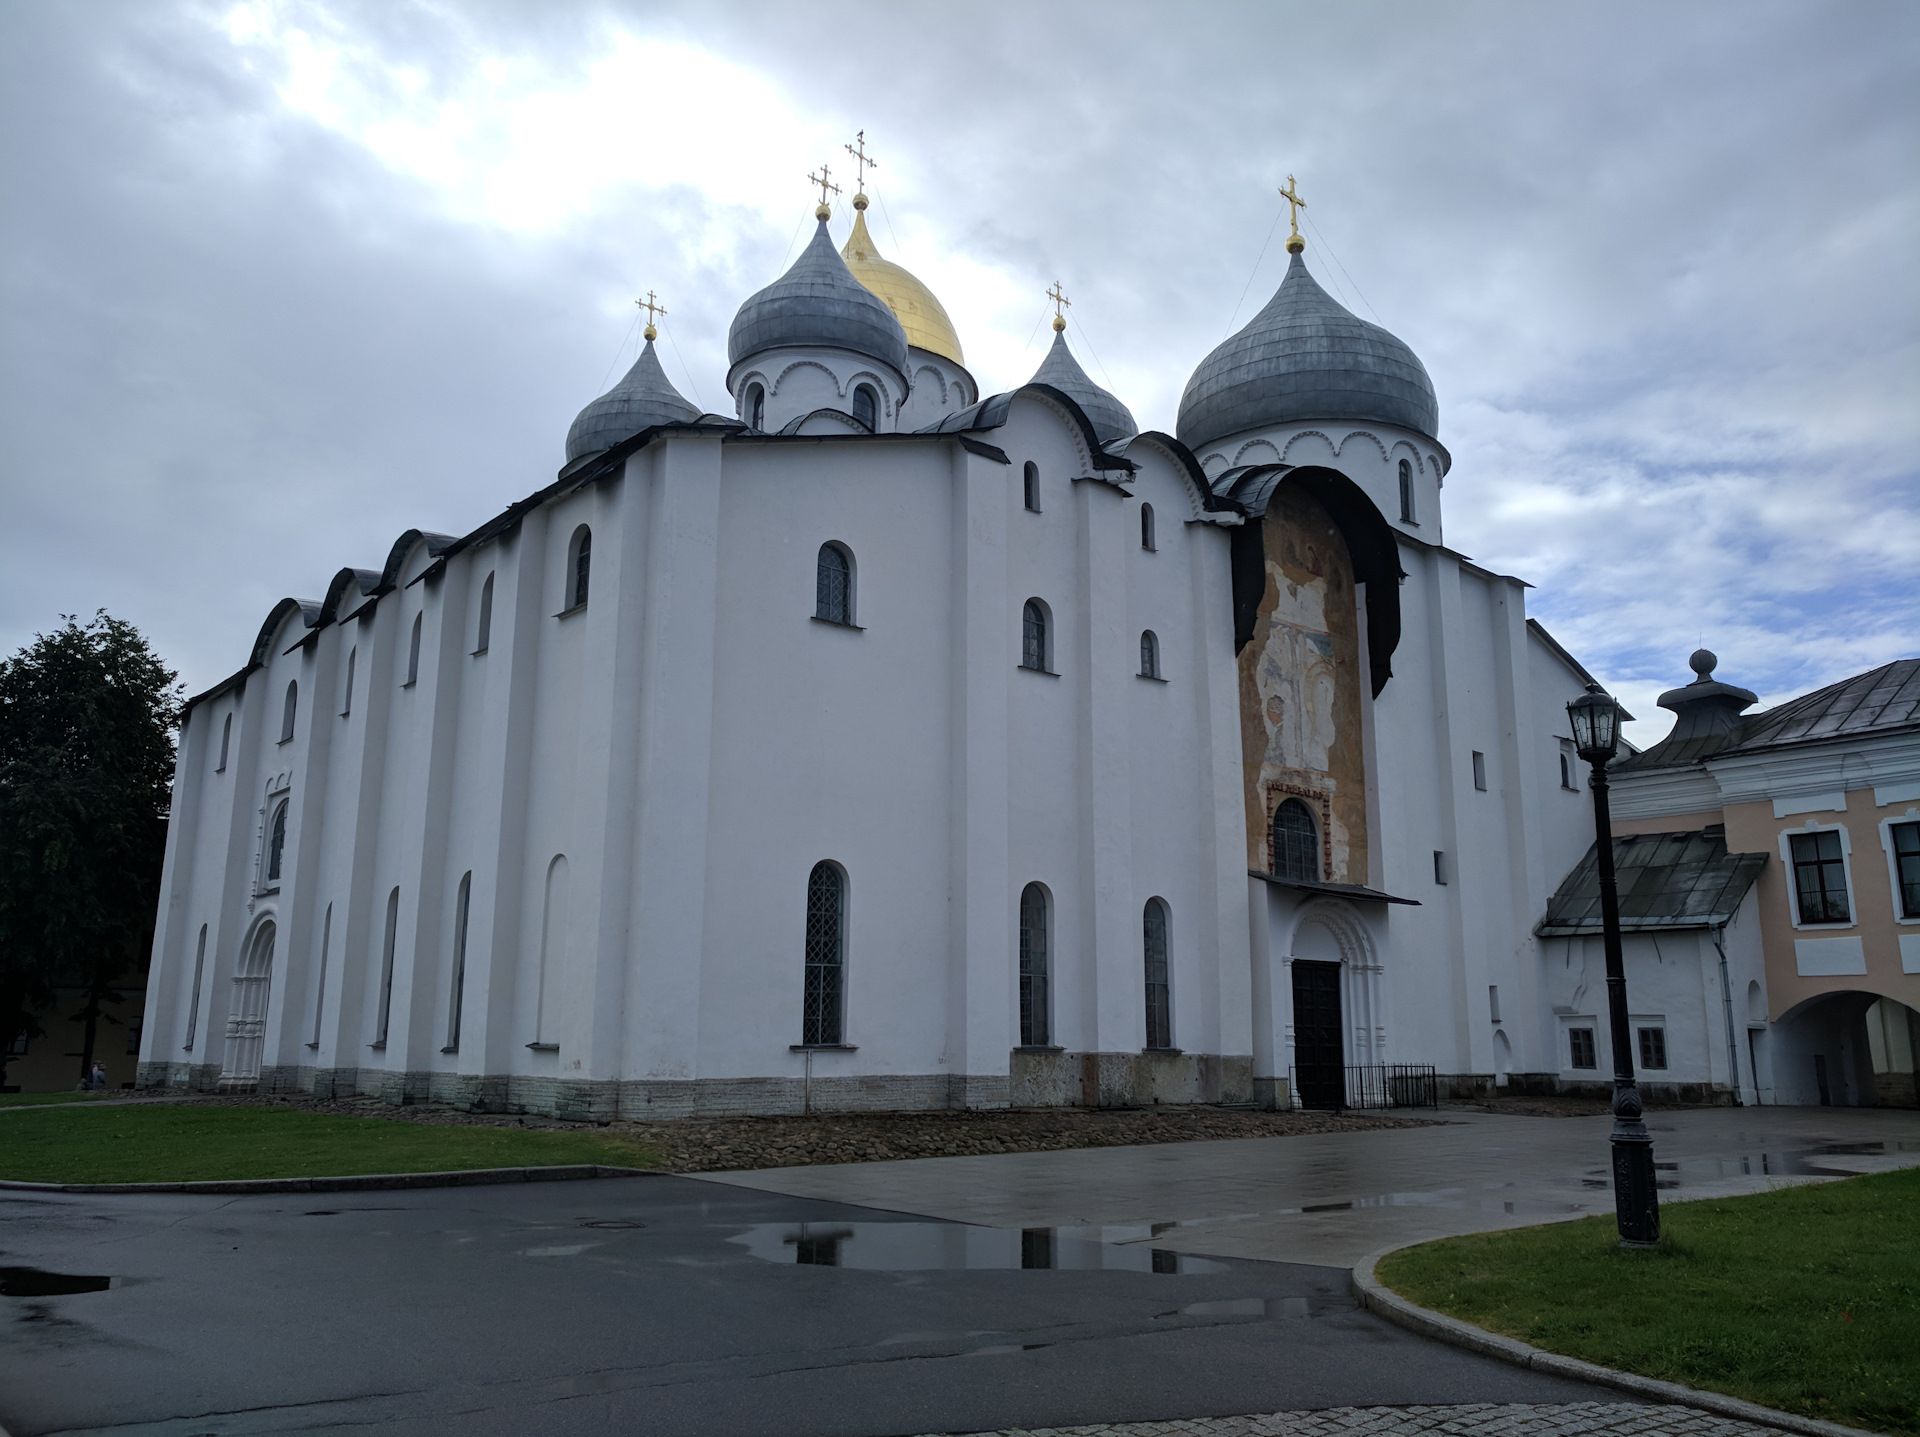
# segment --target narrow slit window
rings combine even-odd
[[[215,772],[224,772],[227,767],[233,715],[229,712],[224,718],[222,728],[219,748],[218,761],[215,768]]]
[[[1444,886],[1449,883],[1447,856],[1445,852],[1437,850],[1433,852],[1433,868],[1435,884]]]
[[[273,811],[269,829],[266,869],[266,882],[271,884],[280,882],[283,864],[289,804],[287,800],[281,800]]]
[[[411,687],[417,682],[418,678],[423,622],[424,614],[416,614],[410,632],[409,649],[406,676],[403,687]]]
[[[480,598],[476,642],[473,654],[486,653],[489,649],[494,595],[494,574],[490,572],[483,583]]]
[[[871,387],[863,384],[855,387],[852,400],[852,412],[854,419],[871,431],[876,430],[878,422],[878,407],[877,396]]]
[[[332,904],[328,903],[323,921],[323,932],[309,1048],[318,1048],[322,1038],[330,948]]]
[[[1026,886],[1021,895],[1019,918],[1019,964],[1020,1042],[1022,1046],[1047,1046],[1050,1041],[1049,963],[1049,905],[1046,890],[1035,882]]]
[[[296,724],[298,696],[297,681],[289,681],[285,693],[283,708],[283,719],[279,742],[284,743],[290,742],[294,738]]]
[[[373,1046],[384,1048],[388,1040],[399,913],[400,889],[396,886],[390,892],[386,907],[376,1036]]]
[[[1023,467],[1023,489],[1024,507],[1030,512],[1040,512],[1039,471],[1036,463],[1028,460]]]
[[[1142,503],[1140,512],[1141,534],[1141,546],[1144,550],[1153,551],[1157,549],[1154,511],[1151,503]]]
[[[472,875],[470,870],[461,879],[456,897],[453,940],[453,953],[448,1034],[444,1052],[458,1052],[460,1042]]]
[[[1412,466],[1409,460],[1401,459],[1398,465],[1398,473],[1401,520],[1406,523],[1416,524],[1414,479]]]
[[[838,1046],[842,1041],[845,893],[845,878],[833,863],[817,863],[809,876],[806,918],[803,1011],[803,1044],[807,1046]]]
[[[1143,942],[1145,961],[1145,994],[1146,1046],[1150,1049],[1169,1049],[1173,1047],[1171,1022],[1168,917],[1166,906],[1159,898],[1148,900],[1143,912]]]
[[[357,659],[357,646],[352,646],[349,651],[345,674],[344,692],[340,716],[347,717],[351,715]]]
[[[826,543],[819,549],[816,577],[816,618],[832,623],[850,626],[854,623],[853,612],[852,567],[849,552],[840,544]]]
[[[208,935],[208,925],[203,924],[199,931],[191,993],[187,1027],[182,1051],[191,1051],[194,1045]]]
[[[583,525],[576,531],[571,545],[570,586],[570,595],[568,607],[577,609],[587,604],[590,592],[591,534],[589,527]]]
[[[1141,633],[1140,640],[1140,662],[1139,677],[1157,679],[1161,677],[1160,666],[1160,653],[1157,637],[1150,629]]]
[[[1024,605],[1021,667],[1042,672],[1048,671],[1048,623],[1046,610],[1038,600],[1030,600]]]
[[[754,384],[749,388],[746,417],[749,425],[754,430],[764,429],[765,413],[765,390],[760,384]]]
[[[1481,791],[1488,791],[1488,784],[1486,757],[1483,751],[1472,751],[1471,756],[1472,775],[1475,789]]]

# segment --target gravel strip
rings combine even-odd
[[[373,1098],[319,1100],[297,1095],[200,1096],[189,1101],[208,1104],[283,1107],[322,1113],[441,1125],[474,1125],[560,1131],[590,1130],[637,1142],[657,1153],[664,1171],[708,1172],[809,1165],[1359,1131],[1427,1126],[1444,1119],[1416,1119],[1376,1115],[1262,1111],[1193,1107],[1126,1110],[1059,1109],[848,1114],[586,1124],[530,1115],[484,1114],[431,1104],[394,1106]]]

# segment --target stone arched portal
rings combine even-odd
[[[216,1088],[220,1092],[254,1091],[259,1085],[277,927],[270,918],[259,924],[246,948],[234,976],[222,1071]]]
[[[1374,1065],[1384,1060],[1385,1034],[1381,1017],[1380,966],[1375,945],[1364,919],[1347,901],[1329,898],[1310,901],[1297,915],[1286,961],[1290,1004],[1286,1048],[1298,1105],[1314,1107],[1342,1106],[1346,1101],[1346,1067]]]

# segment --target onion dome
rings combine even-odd
[[[1425,367],[1405,343],[1381,327],[1359,319],[1325,293],[1309,273],[1297,248],[1283,282],[1266,307],[1244,328],[1210,353],[1189,378],[1178,413],[1177,434],[1193,450],[1234,434],[1303,421],[1335,419],[1391,424],[1437,441],[1437,398]]]
[[[1065,393],[1078,404],[1090,422],[1101,445],[1133,437],[1139,431],[1130,410],[1115,396],[1091,381],[1068,348],[1064,334],[1065,322],[1057,317],[1054,323],[1055,337],[1049,353],[1029,382],[1051,386]]]
[[[956,332],[942,304],[920,280],[902,267],[879,256],[863,219],[868,202],[865,194],[857,194],[853,202],[856,217],[852,233],[839,252],[854,278],[885,302],[903,328],[909,345],[936,354],[964,367],[963,351]]]
[[[736,366],[757,354],[777,348],[828,347],[849,351],[890,367],[904,380],[907,373],[908,339],[900,321],[882,299],[855,278],[830,241],[825,205],[821,206],[815,237],[783,277],[746,300],[735,316],[729,334],[729,363]]]
[[[654,326],[648,325],[642,351],[633,366],[615,387],[589,404],[578,414],[567,435],[566,448],[567,462],[605,450],[655,425],[690,422],[700,417],[700,410],[681,396],[666,377],[654,349]]]

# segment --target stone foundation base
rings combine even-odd
[[[1245,1105],[1256,1101],[1251,1057],[1157,1051],[1092,1053],[1026,1048],[1013,1051],[1007,1089],[1010,1104],[1017,1107],[1076,1106],[1107,1108],[1207,1104]]]

